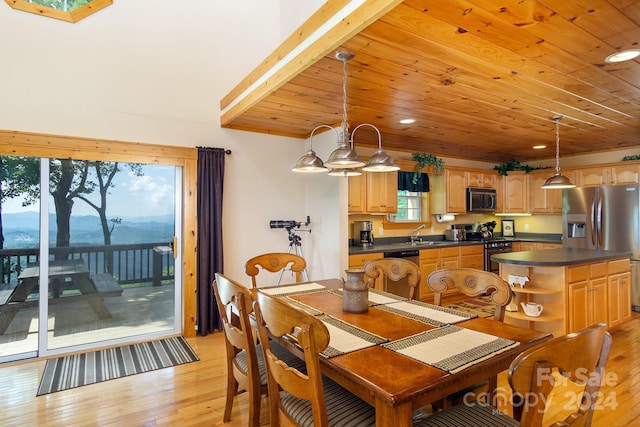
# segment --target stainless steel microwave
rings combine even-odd
[[[496,189],[467,188],[467,212],[494,212],[496,209]]]

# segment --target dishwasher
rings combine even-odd
[[[408,279],[405,277],[398,281],[394,281],[388,280],[385,276],[384,281],[384,291],[400,296],[408,298],[409,296],[409,290]],[[383,252],[384,258],[404,258],[419,266],[419,250],[410,250],[405,249],[401,250],[392,250]]]

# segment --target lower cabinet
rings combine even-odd
[[[433,301],[433,293],[427,284],[426,280],[430,273],[440,269],[451,268],[456,268],[460,267],[460,247],[456,246],[436,249],[424,249],[419,251],[420,253],[419,257],[420,263],[421,281],[420,286],[419,299]],[[452,295],[458,293],[457,290],[452,290],[445,293],[447,295]]]
[[[584,280],[569,284],[569,332],[574,332],[594,324],[602,322],[607,324],[607,277],[602,278],[594,278],[590,280]]]
[[[553,267],[549,266],[528,266],[502,263],[500,274],[507,281],[508,275],[527,276],[529,280],[523,289],[517,286],[513,287],[515,311],[507,311],[504,322],[548,332],[558,336],[577,331],[597,323],[605,323],[611,328],[631,318],[630,281],[630,259],[616,259],[585,264]],[[543,306],[542,313],[537,317],[526,316],[520,304],[533,303]]]
[[[471,245],[467,246],[460,246],[460,267],[465,268],[472,268],[480,270],[484,269],[484,245]]]
[[[366,263],[372,260],[383,258],[384,254],[381,252],[377,252],[375,253],[357,254],[353,255],[349,255],[349,269],[362,269]],[[384,289],[383,283],[384,277],[380,277],[375,280],[372,287],[375,289],[382,290]]]
[[[615,326],[627,320],[631,319],[632,314],[631,309],[631,302],[630,298],[631,292],[631,279],[630,272],[624,270],[627,263],[609,263],[608,292],[607,296],[609,308],[608,319],[609,326]]]

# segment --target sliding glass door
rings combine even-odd
[[[25,192],[16,196],[5,206],[15,211],[10,214],[3,210],[6,230],[20,230],[25,237],[8,239],[2,254],[2,261],[14,266],[14,275],[3,275],[3,294],[11,294],[10,301],[0,307],[0,324],[6,324],[6,331],[0,331],[0,361],[33,356],[35,351],[42,355],[46,355],[171,334],[180,333],[181,306],[180,261],[179,245],[181,216],[179,208],[181,197],[181,168],[171,166],[64,159],[42,159],[42,182],[37,186],[48,189],[30,200]],[[27,247],[26,241],[39,243]]]

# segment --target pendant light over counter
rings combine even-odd
[[[349,134],[347,116],[347,91],[346,84],[347,78],[346,63],[356,55],[352,52],[348,51],[337,51],[336,58],[343,62],[343,114],[340,132],[328,125],[320,125],[313,129],[310,136],[310,150],[299,159],[292,170],[296,172],[305,172],[309,173],[329,171],[330,176],[356,176],[361,174],[360,169],[369,172],[387,172],[399,170],[393,159],[382,148],[380,131],[373,124],[365,123],[356,126],[351,134]],[[357,130],[363,126],[373,127],[378,136],[378,148],[375,153],[366,164],[360,158],[354,148],[354,136]],[[333,130],[337,133],[338,148],[331,153],[328,160],[324,162],[317,156],[312,147],[312,139],[315,132],[321,128],[328,128]]]
[[[572,188],[576,187],[569,177],[561,174],[560,169],[559,142],[559,121],[563,119],[563,116],[555,116],[551,118],[555,123],[556,127],[556,152],[555,157],[556,161],[555,174],[548,178],[544,183],[541,188],[546,189],[557,189]]]

